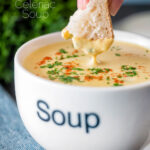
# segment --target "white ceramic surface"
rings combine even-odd
[[[48,150],[139,150],[148,137],[150,126],[150,82],[144,83],[137,85],[122,87],[99,88],[83,87],[72,86],[53,82],[36,76],[25,69],[22,65],[23,60],[32,52],[39,48],[54,42],[62,41],[60,33],[52,33],[32,40],[23,45],[17,52],[15,58],[15,85],[18,108],[21,116],[26,128],[36,141]],[[115,31],[116,40],[124,41],[141,45],[150,49],[150,39],[145,38],[134,34],[119,31]]]

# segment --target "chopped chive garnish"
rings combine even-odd
[[[115,56],[121,56],[121,54],[117,53],[116,52]]]
[[[79,75],[75,72],[71,72],[70,74],[77,75]]]
[[[44,66],[40,66],[40,68],[46,68],[47,66],[45,64]]]
[[[137,75],[137,72],[135,71],[128,71],[130,72],[125,72],[125,74],[129,77],[133,77]]]
[[[123,85],[118,83],[114,83],[113,86],[123,86]]]
[[[62,65],[62,62],[55,61],[54,66],[57,66]]]
[[[67,55],[66,58],[71,58],[78,57],[80,56],[75,54],[73,55]]]
[[[108,82],[110,79],[109,75],[106,79]]]
[[[136,67],[134,67],[126,65],[122,65],[121,68],[122,71],[131,70],[136,70]]]
[[[69,53],[64,49],[60,49],[59,52],[64,54]]]
[[[70,76],[61,75],[60,77],[59,75],[59,80],[65,83],[70,83],[74,81],[72,80],[78,80],[79,82],[79,78],[74,77]]]
[[[79,56],[74,54],[73,57],[79,57]]]
[[[53,75],[59,74],[60,71],[56,68],[53,70],[51,70],[46,73]]]
[[[98,74],[104,72],[104,70],[100,68],[90,68],[92,69],[87,69],[89,70],[93,73],[91,74]]]
[[[138,63],[129,65],[122,65],[119,70],[120,70],[118,73],[118,69],[111,70],[114,68],[104,68],[102,64],[102,66],[98,65],[97,67],[89,68],[83,68],[79,63],[75,61],[70,59],[70,61],[66,58],[71,58],[76,59],[76,57],[86,56],[85,55],[85,54],[75,52],[78,50],[71,51],[67,51],[66,52],[67,48],[63,49],[63,48],[56,52],[60,54],[56,58],[55,54],[51,62],[46,61],[45,63],[38,64],[40,68],[46,68],[45,70],[47,74],[47,78],[50,80],[56,80],[67,84],[77,82],[86,82],[86,81],[90,82],[94,81],[100,82],[100,79],[104,81],[105,86],[113,86],[115,87],[124,86],[124,83],[128,83],[128,81],[124,79],[127,78],[131,78],[140,75],[139,71],[140,67],[142,70],[142,66],[138,66]],[[111,51],[112,50],[114,50],[114,56],[121,56],[120,52],[116,50],[120,50],[120,48],[118,47],[112,47]],[[148,80],[148,75],[144,75],[143,79]],[[149,52],[150,51],[145,49],[145,53],[143,55]],[[64,62],[60,60],[64,59],[66,59]],[[142,74],[145,72],[141,72]],[[90,83],[93,84],[95,83]]]
[[[118,46],[113,46],[111,49],[111,51],[115,50],[119,51],[117,50],[121,50],[122,49]]]
[[[50,81],[51,80],[55,80],[57,78],[55,78],[50,75],[49,76]]]
[[[83,71],[85,70],[81,68],[72,68],[72,70]]]
[[[49,64],[48,63],[47,68],[53,68],[54,66],[54,64]]]
[[[65,56],[61,55],[60,60],[64,59],[64,57]]]
[[[105,68],[106,73],[107,72],[110,72],[112,70],[108,68]]]

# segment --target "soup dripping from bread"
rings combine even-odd
[[[79,9],[75,12],[73,16],[70,17],[70,20],[66,28],[62,31],[62,35],[64,39],[68,39],[72,38],[72,41],[75,49],[82,50],[85,54],[92,55],[93,59],[93,65],[97,63],[96,56],[108,50],[112,44],[114,39],[114,37],[111,19],[109,11],[109,7],[108,2],[107,0],[90,0],[90,1],[87,5],[86,9],[83,10]]]

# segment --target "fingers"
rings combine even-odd
[[[110,14],[113,16],[115,16],[119,10],[124,0],[108,0],[109,2],[110,10]],[[89,0],[77,0],[77,4],[78,8],[83,10],[84,8],[85,10],[87,3],[88,5]]]
[[[110,14],[113,16],[115,16],[119,10],[124,0],[109,0],[110,6]]]
[[[84,8],[85,10],[87,3],[88,5],[89,0],[77,0],[77,4],[78,8],[83,10]]]

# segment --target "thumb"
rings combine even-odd
[[[110,14],[113,16],[115,16],[119,10],[124,0],[109,0],[110,6],[109,10],[110,8]]]
[[[110,8],[110,14],[113,16],[115,16],[118,11],[120,8],[124,0],[108,0]],[[84,8],[85,10],[87,3],[88,5],[89,0],[77,0],[77,4],[78,8],[83,10]]]
[[[83,10],[84,8],[85,10],[87,3],[88,5],[89,0],[77,0],[77,4],[78,8]]]

